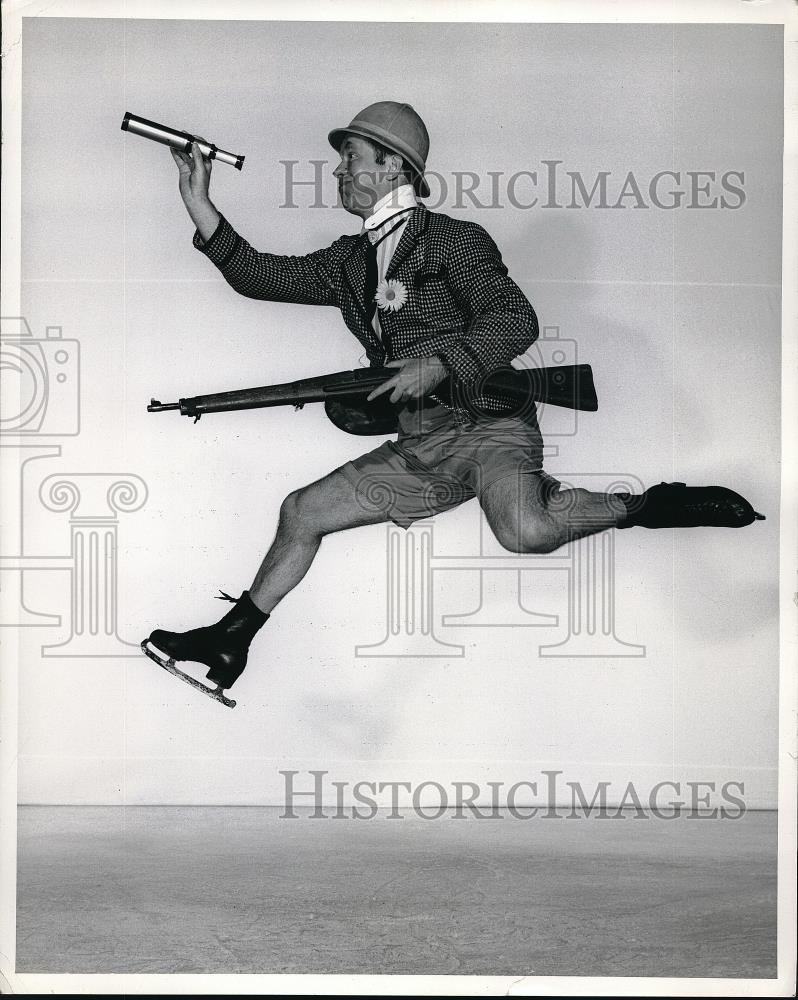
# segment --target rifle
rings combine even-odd
[[[370,402],[365,399],[372,390],[396,375],[396,369],[375,367],[335,373],[292,382],[183,398],[172,404],[152,399],[147,412],[175,410],[198,421],[202,414],[294,404],[296,410],[311,402],[324,402],[326,415],[340,430],[357,435],[383,435],[395,432],[398,426],[397,405],[389,402],[387,396],[381,396]],[[533,410],[536,402],[589,411],[597,411],[598,404],[590,365],[580,365],[525,369],[504,368],[494,372],[467,388],[453,378],[434,390],[435,395],[452,405],[462,406],[475,415],[489,416],[472,401],[488,392],[498,392],[519,404],[513,413],[520,416]]]

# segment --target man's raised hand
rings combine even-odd
[[[210,200],[208,193],[212,168],[212,161],[203,157],[198,144],[195,140],[189,154],[170,148],[170,152],[179,169],[179,191],[189,214],[203,239],[207,241],[215,230],[219,222],[220,216]],[[206,142],[202,137],[196,137]]]
[[[389,399],[392,404],[415,398],[420,398],[427,394],[443,381],[447,373],[446,365],[437,357],[401,359],[389,362],[385,366],[398,369],[397,374],[379,386],[368,395],[367,400],[370,401],[391,390]]]
[[[203,157],[199,149],[198,141],[193,141],[190,153],[186,153],[170,147],[170,151],[179,169],[179,184],[181,194],[188,207],[188,201],[195,201],[208,198],[209,185],[212,168],[212,161]]]

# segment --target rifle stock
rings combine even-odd
[[[199,419],[202,414],[287,405],[301,406],[313,402],[336,403],[338,409],[349,399],[355,404],[362,415],[372,405],[379,410],[380,428],[372,433],[387,433],[382,428],[385,422],[385,398],[379,397],[370,404],[365,404],[365,397],[375,388],[394,376],[396,371],[390,368],[369,368],[342,372],[285,383],[182,398],[176,403],[163,404],[153,399],[147,409],[150,413],[178,409],[181,414]],[[594,412],[598,405],[590,365],[580,365],[525,369],[506,368],[492,373],[468,389],[452,379],[447,387],[451,400],[470,408],[469,401],[488,391],[497,391],[518,401],[520,413],[525,404],[544,403]],[[370,433],[367,429],[352,433]]]

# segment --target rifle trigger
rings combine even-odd
[[[294,406],[295,411],[299,411],[303,408],[305,404],[303,403],[295,403]]]
[[[195,424],[200,420],[201,414],[202,413],[198,413],[197,415],[196,413],[194,420],[194,424]]]

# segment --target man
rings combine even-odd
[[[638,497],[564,489],[542,470],[543,445],[534,410],[518,414],[516,402],[480,388],[480,380],[527,350],[539,335],[535,311],[508,274],[495,243],[481,226],[429,211],[417,200],[430,194],[424,176],[429,143],[426,127],[411,105],[383,100],[364,109],[345,127],[328,134],[341,159],[334,172],[343,208],[364,220],[361,235],[341,237],[330,246],[301,257],[257,253],[216,209],[209,197],[211,161],[204,161],[195,142],[191,154],[171,152],[179,168],[179,190],[196,230],[193,241],[237,292],[253,298],[337,307],[373,366],[393,366],[397,373],[368,397],[386,395],[399,409],[399,436],[288,496],[282,504],[275,538],[249,590],[233,601],[234,607],[216,624],[182,633],[155,630],[148,640],[174,660],[192,660],[208,666],[216,697],[233,684],[245,667],[250,642],[282,598],[304,578],[325,534],[391,519],[402,527],[476,497],[499,543],[514,552],[547,553],[578,537],[615,527],[742,526],[760,517],[740,495],[719,487],[697,488],[662,483]]]

